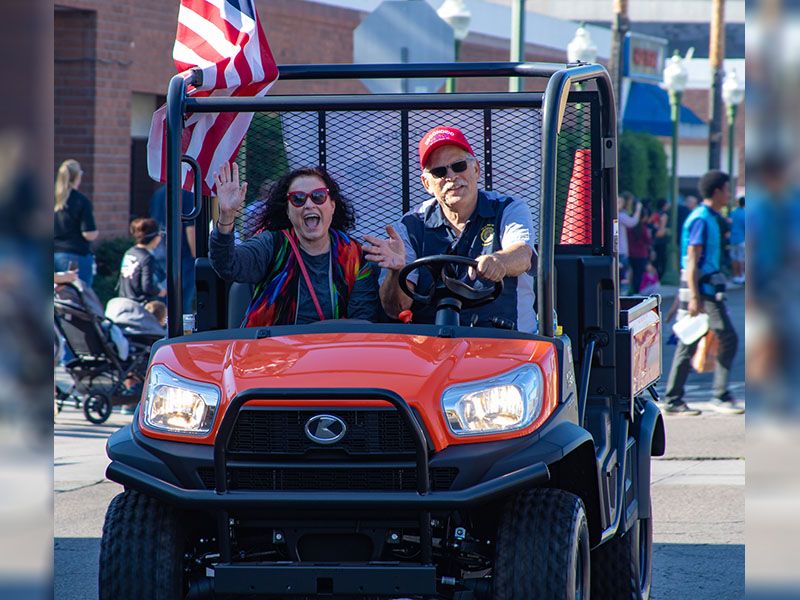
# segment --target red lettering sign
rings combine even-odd
[[[653,69],[657,68],[658,56],[658,52],[654,50],[645,48],[638,47],[633,49],[633,62],[635,66]]]

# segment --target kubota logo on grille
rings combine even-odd
[[[331,415],[316,415],[308,420],[305,425],[305,433],[308,438],[313,441],[320,444],[332,444],[337,442],[343,438],[347,429],[345,422],[338,417]]]

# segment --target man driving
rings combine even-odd
[[[461,323],[465,325],[491,326],[503,323],[524,332],[536,332],[536,319],[534,308],[533,275],[536,266],[533,227],[530,211],[523,201],[503,194],[479,190],[480,165],[465,135],[455,127],[438,126],[428,131],[418,144],[423,188],[433,197],[403,216],[400,222],[386,227],[388,240],[365,235],[366,258],[375,262],[382,268],[380,279],[380,298],[387,315],[395,319],[404,310],[411,309],[415,323],[434,323],[436,307],[415,302],[399,288],[399,274],[403,267],[421,257],[436,255],[454,255],[475,259],[477,266],[469,269],[469,278],[492,282],[504,281],[502,295],[486,306],[461,312]],[[428,290],[433,283],[428,269],[419,269],[408,274],[408,289]]]

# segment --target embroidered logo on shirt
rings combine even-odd
[[[489,246],[493,243],[494,237],[494,224],[486,224],[481,230],[479,235],[483,246],[485,247]]]

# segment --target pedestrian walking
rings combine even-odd
[[[618,197],[618,218],[619,228],[618,251],[620,274],[620,286],[626,285],[629,280],[628,276],[629,264],[628,230],[634,227],[639,223],[642,207],[641,203],[636,201],[632,193],[624,190]]]
[[[637,209],[640,216],[636,225],[627,229],[629,258],[631,270],[631,277],[630,294],[635,295],[639,293],[642,279],[649,261],[650,261],[653,241],[648,223],[648,210],[642,208],[640,203]]]
[[[678,213],[676,227],[680,237],[679,244],[680,249],[682,246],[682,238],[683,226],[689,215],[698,205],[698,200],[696,196],[692,195],[688,195],[683,198],[683,202],[678,205]]]
[[[61,164],[57,173],[55,185],[54,224],[54,272],[65,272],[77,269],[79,278],[90,288],[92,284],[94,275],[94,257],[91,250],[91,242],[97,239],[99,234],[94,220],[92,204],[88,197],[78,190],[82,180],[83,172],[79,163],[73,159],[68,159]]]
[[[667,200],[661,199],[656,204],[656,208],[651,215],[649,222],[651,226],[651,231],[653,235],[653,249],[654,253],[653,264],[658,274],[659,278],[663,277],[666,267],[667,262],[668,242],[670,238],[669,216],[670,204]]]
[[[738,206],[730,214],[731,224],[730,253],[732,268],[732,282],[736,284],[740,285],[745,283],[745,197],[743,196],[738,199]]]
[[[719,345],[714,374],[712,406],[721,413],[741,414],[745,409],[734,400],[728,389],[729,372],[737,349],[738,338],[730,319],[724,297],[725,279],[720,270],[723,247],[723,241],[719,224],[719,210],[724,207],[729,196],[729,175],[718,170],[710,170],[700,179],[699,188],[703,201],[687,218],[683,230],[683,244],[681,250],[681,283],[679,291],[678,320],[687,314],[693,316],[703,312],[709,316],[709,327],[717,336]],[[699,340],[690,344],[678,343],[668,378],[665,396],[666,405],[663,410],[667,415],[697,416],[701,411],[690,407],[683,399],[684,387],[690,371],[692,358],[699,344]]]

